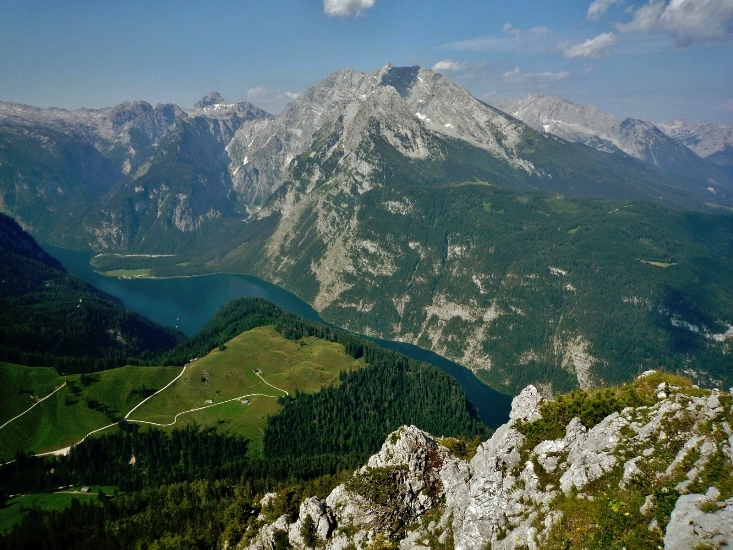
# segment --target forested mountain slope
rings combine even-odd
[[[95,289],[80,279],[67,273],[57,261],[44,252],[30,236],[14,220],[0,213],[0,360],[32,365],[53,366],[64,372],[81,372],[98,370],[136,361],[149,360],[174,346],[184,338],[182,333],[155,323],[135,313],[129,312],[115,299]]]
[[[490,385],[512,394],[531,381],[550,391],[624,380],[652,365],[683,371],[706,383],[730,384],[732,374],[728,358],[733,332],[731,217],[673,211],[648,202],[586,200],[539,193],[509,191],[479,180],[431,185],[394,183],[352,195],[337,179],[308,193],[296,182],[283,193],[279,203],[249,223],[241,244],[218,264],[224,270],[243,269],[283,285],[314,305],[328,321],[362,333],[414,343],[471,367]]]

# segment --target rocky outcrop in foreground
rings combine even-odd
[[[325,500],[312,497],[302,503],[295,523],[282,516],[268,525],[260,515],[259,529],[248,532],[238,547],[252,549],[282,548],[287,541],[295,548],[317,547],[336,550],[351,548],[454,548],[458,549],[563,548],[723,548],[733,544],[733,408],[729,393],[699,389],[681,377],[649,371],[630,385],[570,394],[546,403],[532,385],[513,400],[510,421],[479,447],[470,461],[458,457],[451,449],[461,451],[455,440],[439,440],[413,426],[403,427],[389,436],[378,453],[346,483],[336,487]]]

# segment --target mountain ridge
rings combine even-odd
[[[629,118],[621,119],[603,113],[591,105],[579,105],[560,98],[545,96],[536,91],[522,99],[494,101],[495,105],[517,117],[538,131],[553,134],[574,142],[582,143],[611,154],[626,154],[641,161],[690,190],[715,202],[728,201],[733,197],[733,182],[727,174],[714,164],[699,157],[687,148],[687,144],[663,128],[648,121]]]
[[[203,110],[221,111],[223,118],[181,113],[156,145],[145,145],[127,177],[110,184],[89,214],[81,215],[86,238],[96,249],[181,253],[181,261],[153,268],[152,275],[167,276],[229,271],[256,275],[296,293],[336,324],[364,334],[414,343],[469,366],[492,385],[513,393],[532,381],[549,392],[630,378],[644,365],[683,370],[690,361],[705,367],[689,375],[712,384],[725,384],[731,374],[723,367],[730,343],[730,252],[725,197],[694,184],[688,190],[628,154],[610,154],[536,130],[515,118],[472,97],[467,91],[429,68],[386,66],[374,72],[338,71],[304,93],[277,117],[255,116],[222,129],[228,108],[217,95],[201,101]],[[5,182],[9,197],[19,190],[38,220],[37,191]],[[50,176],[41,179],[42,200],[62,202]],[[719,206],[720,217],[693,213]],[[89,145],[106,168],[114,162]],[[609,312],[605,318],[598,313],[599,304]],[[138,105],[145,115],[155,109]]]

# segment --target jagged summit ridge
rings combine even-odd
[[[602,112],[592,105],[576,104],[561,98],[546,96],[538,92],[533,92],[522,99],[499,100],[494,102],[495,106],[518,118],[538,131],[555,134],[565,139],[588,144],[591,140],[596,148],[609,152],[621,151],[641,160],[648,158],[645,150],[650,140],[659,137],[648,134],[660,131],[650,122],[629,118],[622,120]]]
[[[706,124],[680,119],[663,121],[658,127],[669,136],[677,140],[697,153],[700,157],[708,157],[716,153],[733,149],[733,126]]]
[[[353,135],[348,126],[351,121],[372,118],[393,127],[412,127],[416,124],[436,134],[466,141],[528,171],[532,170],[531,163],[519,158],[513,149],[522,134],[523,125],[505,114],[478,101],[463,88],[430,69],[418,67],[396,67],[389,64],[373,73],[362,73],[348,69],[332,74],[286,107],[281,115],[266,124],[244,125],[229,146],[235,183],[241,191],[250,196],[266,197],[280,186],[286,178],[286,168],[293,159],[310,148],[319,129],[339,123],[345,127],[345,135]],[[344,153],[347,157],[355,144],[353,140],[345,144]],[[388,100],[380,106],[374,97]],[[396,97],[389,95],[388,88],[396,91]],[[500,144],[497,134],[503,136]]]

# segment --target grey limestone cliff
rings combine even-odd
[[[610,543],[630,547],[663,547],[668,550],[695,548],[725,548],[733,543],[733,450],[731,395],[715,391],[700,390],[679,378],[648,372],[631,386],[618,390],[617,396],[633,390],[656,402],[647,405],[627,406],[586,427],[576,416],[566,427],[564,435],[556,439],[544,439],[528,448],[528,442],[537,440],[530,426],[542,427],[543,399],[532,385],[526,388],[513,402],[511,420],[480,446],[470,462],[457,457],[437,439],[413,426],[401,428],[388,437],[379,453],[354,474],[353,481],[338,487],[324,500],[311,498],[302,503],[297,522],[288,525],[286,516],[246,537],[239,546],[254,549],[274,548],[274,530],[288,531],[290,543],[296,548],[306,548],[299,533],[306,515],[310,515],[316,527],[318,546],[328,549],[365,548],[416,548],[495,549],[575,547],[596,548]],[[375,499],[368,483],[382,483],[391,487],[391,501]]]
[[[349,130],[353,122],[375,118],[394,127],[414,126],[419,123],[421,131],[427,130],[439,135],[462,140],[497,156],[524,170],[532,171],[532,164],[521,157],[515,149],[523,134],[523,124],[474,98],[463,88],[432,70],[418,67],[395,67],[389,64],[378,71],[363,73],[348,69],[334,73],[287,106],[276,119],[243,125],[228,147],[236,189],[249,198],[263,200],[283,184],[287,176],[287,168],[292,160],[309,149],[317,139],[319,130],[339,125]],[[353,139],[342,144],[346,154],[354,152],[360,141]],[[408,133],[400,141],[410,141]]]

